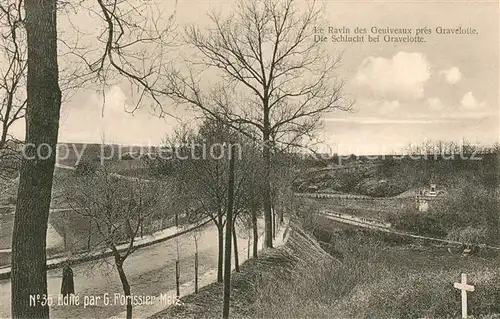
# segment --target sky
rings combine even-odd
[[[401,149],[410,143],[419,143],[426,140],[467,140],[472,142],[491,143],[499,140],[499,10],[497,1],[468,2],[464,1],[325,1],[323,12],[324,23],[321,27],[349,28],[352,37],[355,27],[366,28],[369,33],[373,27],[412,29],[413,37],[416,28],[428,28],[433,33],[424,35],[424,43],[407,43],[381,42],[346,43],[333,42],[329,39],[321,44],[334,56],[342,52],[342,62],[337,74],[345,80],[344,95],[355,103],[353,112],[334,112],[323,117],[324,126],[317,137],[324,142],[322,150],[343,153],[381,154]],[[173,117],[159,118],[146,104],[132,114],[123,111],[130,108],[133,92],[125,85],[118,83],[105,88],[105,102],[100,92],[79,90],[62,107],[59,140],[63,142],[102,142],[124,144],[157,144],[178,125],[178,119]],[[155,1],[166,12],[174,13],[177,23],[204,23],[209,10],[230,10],[232,1],[178,1]],[[167,100],[163,108],[187,122],[194,116],[193,112],[171,106]],[[474,28],[478,34],[471,35],[453,34],[435,34],[438,27],[447,29]],[[23,136],[24,124],[19,122],[13,132],[18,136]],[[82,23],[92,25],[93,16],[80,17]],[[301,0],[298,5],[304,5],[307,1]]]

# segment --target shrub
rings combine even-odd
[[[452,283],[458,281],[460,277],[451,272],[443,271],[432,271],[427,273],[401,272],[390,274],[375,282],[358,286],[348,298],[340,303],[337,309],[337,313],[342,313],[342,317],[362,317],[367,315],[378,318],[441,318],[458,317],[460,313],[460,291],[454,288]],[[476,288],[475,292],[469,294],[469,315],[480,316],[500,312],[500,292],[498,288],[500,277],[493,272],[475,272],[469,274],[470,282]]]
[[[400,212],[389,217],[389,222],[397,229],[405,230],[420,235],[424,235],[434,237],[443,237],[447,234],[446,225],[443,225],[441,215],[437,212],[433,210],[424,213],[419,211],[415,208],[414,203],[408,203]]]
[[[76,167],[75,172],[76,175],[88,175],[92,174],[96,172],[99,166],[98,162],[85,160],[81,160]]]
[[[498,242],[498,234],[500,226],[500,200],[495,194],[484,187],[477,184],[468,183],[461,188],[456,196],[451,196],[440,206],[439,211],[441,221],[446,227],[447,231],[450,232],[454,229],[464,229],[468,227],[479,228],[483,229],[483,237],[486,233],[485,239]]]
[[[488,229],[484,227],[477,228],[469,226],[462,228],[455,228],[448,232],[446,237],[447,239],[461,242],[465,243],[482,244],[486,243],[488,240]]]
[[[493,241],[498,241],[498,236],[500,228],[500,202],[494,193],[479,185],[468,183],[460,188],[456,193],[451,192],[447,198],[441,199],[431,202],[429,211],[425,212],[418,212],[413,202],[409,202],[401,211],[389,217],[389,222],[391,222],[395,228],[412,232],[416,234],[425,235],[433,237],[447,237],[461,242],[460,238],[468,238],[472,240],[482,240],[482,243],[487,243]]]
[[[380,180],[376,179],[369,179],[359,183],[356,187],[356,191],[361,194],[370,196],[375,197],[388,197],[397,195],[403,192],[405,189],[395,183],[384,179]]]

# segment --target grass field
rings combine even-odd
[[[337,233],[329,243],[335,243],[328,248],[343,256],[343,269],[332,269],[338,276],[337,285],[348,284],[349,289],[342,295],[336,296],[337,302],[331,305],[331,312],[341,314],[340,317],[380,317],[415,318],[456,317],[460,316],[460,292],[453,288],[453,282],[458,282],[461,273],[467,273],[470,283],[476,286],[476,291],[469,296],[469,313],[477,317],[494,313],[500,313],[500,300],[499,287],[500,281],[499,268],[500,256],[498,252],[483,251],[476,255],[464,257],[458,252],[451,253],[444,247],[404,245],[389,245],[378,237],[374,237],[365,232],[353,233]]]

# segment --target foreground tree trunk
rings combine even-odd
[[[58,135],[61,94],[58,82],[56,9],[56,0],[26,0],[24,5],[26,17],[25,21],[27,34],[28,52],[26,131],[26,143],[20,169],[20,177],[12,242],[12,255],[11,292],[12,318],[49,318],[49,307],[38,302],[30,303],[30,296],[47,294],[46,261],[46,238],[55,160],[55,153]]]
[[[126,310],[127,315],[126,319],[132,319],[132,305],[130,295],[131,297],[131,291],[129,282],[123,269],[123,265],[122,262],[117,261],[119,262],[116,262],[117,271],[118,271],[124,294],[127,299]]]

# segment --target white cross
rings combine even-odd
[[[462,312],[462,318],[467,318],[467,291],[473,292],[474,290],[474,286],[470,285],[467,284],[467,275],[463,273],[461,275],[461,282],[459,283],[454,283],[454,288],[460,289],[461,291]]]

